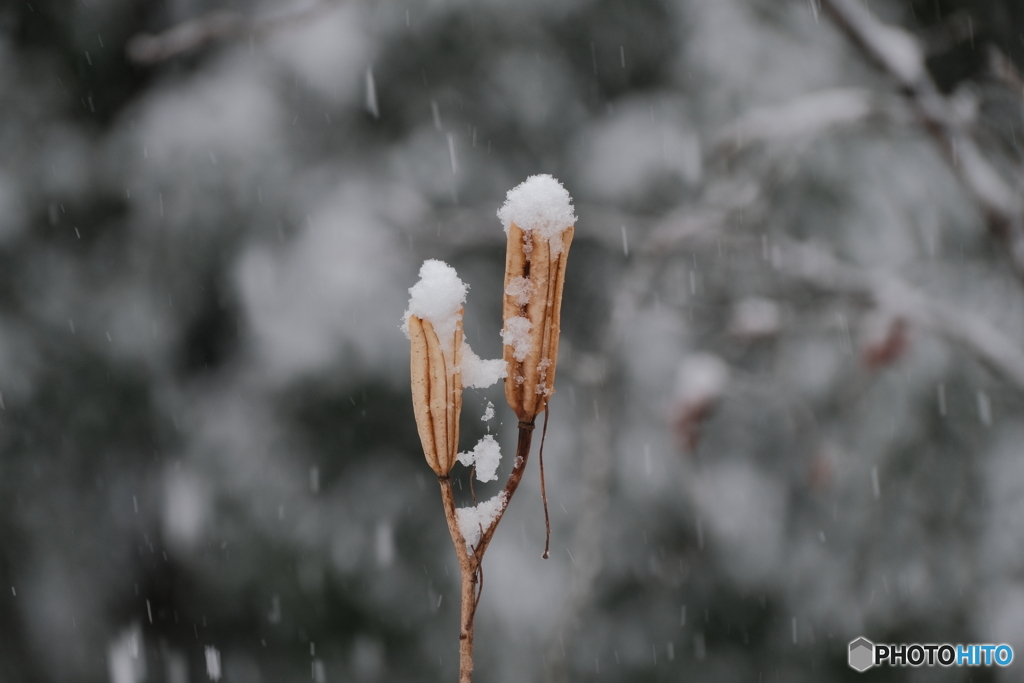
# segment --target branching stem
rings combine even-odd
[[[488,527],[481,532],[480,539],[472,549],[468,547],[457,520],[455,499],[450,476],[438,477],[446,519],[459,562],[461,581],[460,660],[459,683],[471,683],[473,667],[473,645],[475,612],[482,592],[483,577],[482,560],[487,547],[510,501],[523,477],[532,443],[533,423],[520,422],[517,448],[512,471],[504,488],[504,504]]]

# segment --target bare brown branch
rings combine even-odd
[[[459,562],[461,583],[460,654],[460,683],[471,683],[473,667],[473,650],[475,615],[482,593],[483,573],[482,563],[485,552],[502,517],[524,474],[532,442],[533,424],[521,423],[513,469],[503,491],[505,504],[486,529],[482,530],[480,539],[472,549],[468,547],[458,521],[456,504],[450,478],[446,476],[438,477],[446,519]]]
[[[925,67],[923,51],[917,41],[905,30],[882,23],[859,0],[823,0],[824,5],[836,20],[838,24],[869,57],[897,80],[906,96],[910,99],[924,127],[942,148],[954,171],[977,202],[992,232],[1006,244],[1012,265],[1019,277],[1024,277],[1024,211],[1019,196],[982,152],[968,127],[959,119],[947,98],[941,94]]]
[[[515,458],[512,471],[504,488],[505,504],[488,528],[484,530],[477,545],[474,549],[474,556],[481,559],[492,538],[494,533],[521,481],[525,470],[530,451],[534,427],[532,423],[520,423],[519,425],[519,433]]]
[[[460,655],[460,683],[471,683],[473,664],[473,651],[474,619],[478,600],[477,581],[479,561],[469,554],[465,541],[457,520],[455,500],[450,478],[445,476],[438,478],[441,488],[443,505],[447,522],[459,563],[461,582]]]

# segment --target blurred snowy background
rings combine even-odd
[[[534,464],[490,547],[477,630],[477,681],[852,681],[845,644],[861,634],[877,642],[1005,642],[1024,649],[1024,243],[1021,219],[1024,9],[1014,0],[642,0],[253,2],[249,0],[4,0],[0,8],[0,681],[200,682],[216,671],[229,683],[293,681],[455,681],[457,664],[458,573],[435,482],[418,445],[408,386],[408,344],[397,327],[422,259],[444,258],[471,284],[465,332],[482,357],[498,357],[504,236],[495,213],[508,190],[532,173],[552,173],[567,185],[579,215],[565,289],[562,354],[546,449],[553,559],[541,561],[544,528]],[[487,400],[498,407],[493,429],[509,453],[516,425],[498,387],[465,394],[463,447],[481,437]],[[998,680],[1010,671],[890,670],[888,680]]]

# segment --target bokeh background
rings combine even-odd
[[[459,582],[436,485],[418,447],[408,384],[408,347],[398,325],[423,258],[447,260],[471,286],[465,332],[482,357],[498,357],[504,236],[495,213],[508,190],[533,173],[553,173],[573,195],[579,218],[567,272],[561,356],[545,452],[553,557],[542,561],[544,526],[534,462],[487,554],[477,641],[477,681],[853,681],[845,646],[858,635],[880,642],[1008,642],[1024,657],[1024,283],[1021,266],[1024,10],[1016,0],[619,0],[252,2],[248,0],[4,0],[0,19],[0,681],[141,683],[324,681],[455,681]],[[465,394],[463,448],[490,430],[510,453],[516,424],[497,387]],[[1004,670],[874,670],[875,680],[1016,680],[1021,663]],[[489,400],[497,418],[480,421]]]

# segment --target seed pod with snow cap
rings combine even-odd
[[[534,175],[507,193],[506,203],[497,211],[508,237],[505,274],[502,336],[508,373],[505,385],[506,399],[521,422],[532,425],[538,414],[544,411],[553,392],[560,328],[560,312],[567,255],[574,231],[575,216],[570,196],[563,186],[550,175]]]
[[[427,462],[439,477],[446,477],[456,462],[463,388],[461,372],[463,339],[462,316],[468,286],[460,280],[454,269],[439,260],[426,260],[420,271],[420,280],[410,290],[411,297],[402,328],[411,341],[411,383],[416,424]]]

